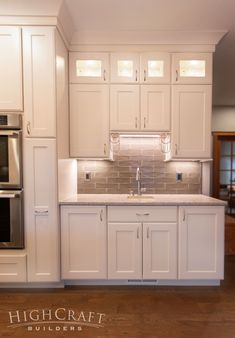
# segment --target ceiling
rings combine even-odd
[[[188,31],[189,30],[199,31],[206,30],[228,30],[227,34],[218,45],[214,57],[214,93],[213,102],[217,105],[235,105],[235,0],[39,0],[0,0],[0,15],[35,15],[58,16],[61,8],[66,6],[73,26],[74,35],[89,32],[105,32],[107,33],[124,31],[141,32],[168,30]]]

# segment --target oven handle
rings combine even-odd
[[[0,136],[18,136],[19,134],[19,132],[15,131],[7,131],[1,130],[0,132]]]
[[[15,191],[12,192],[8,191],[10,192],[6,191],[0,191],[0,198],[20,198],[21,192]]]

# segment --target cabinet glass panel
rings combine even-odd
[[[231,146],[230,142],[222,142],[221,145],[221,155],[223,156],[225,155],[230,156],[231,152]]]
[[[123,77],[129,77],[129,78],[133,77],[133,61],[129,60],[119,60],[117,61],[118,69],[118,76]]]
[[[220,174],[220,184],[225,185],[229,185],[231,181],[231,175],[230,171],[221,171]]]
[[[206,64],[205,60],[180,60],[180,77],[205,77],[206,73]]]
[[[149,60],[148,63],[148,77],[163,77],[164,75],[164,61],[162,60]]]
[[[76,75],[79,77],[101,77],[102,67],[102,61],[100,60],[77,60],[76,63]]]

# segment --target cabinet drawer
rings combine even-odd
[[[0,256],[0,282],[26,282],[26,254],[18,255],[10,255],[6,254]]]
[[[177,207],[175,206],[145,206],[109,206],[108,209],[108,221],[111,222],[177,222]]]

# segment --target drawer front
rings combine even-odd
[[[118,206],[109,206],[108,209],[108,222],[177,222],[177,207],[175,206]]]
[[[26,282],[26,254],[22,254],[24,255],[0,255],[0,283],[3,282]]]

